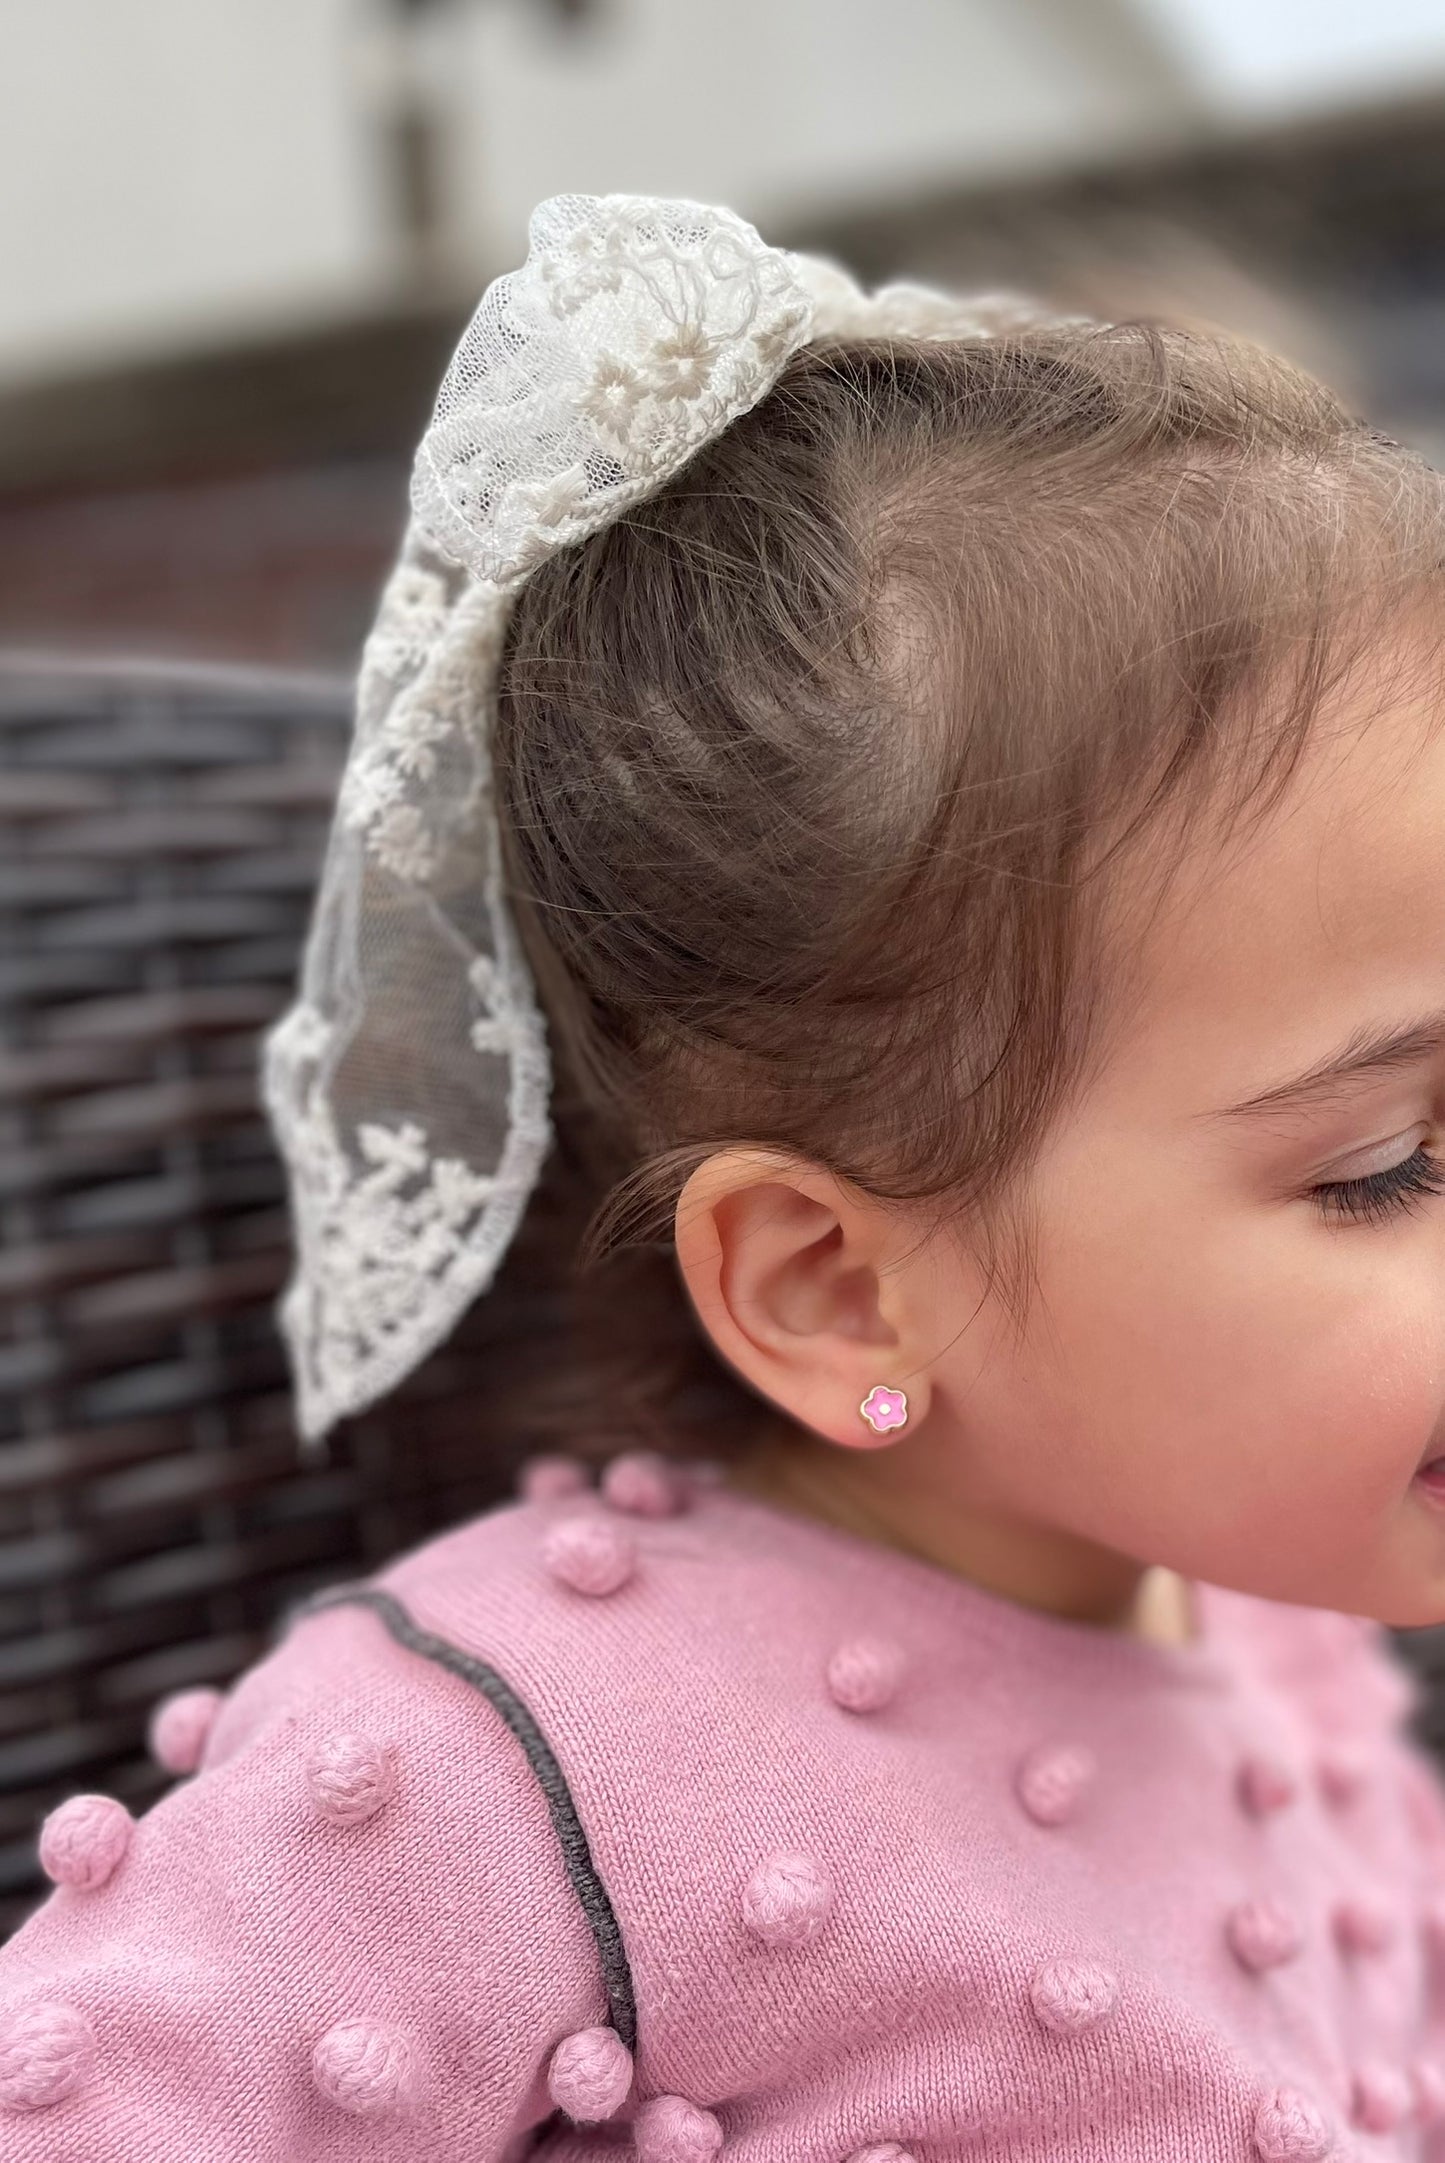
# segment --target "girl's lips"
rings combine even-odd
[[[1438,1457],[1418,1468],[1414,1478],[1425,1492],[1445,1503],[1445,1457]]]

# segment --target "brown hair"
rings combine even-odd
[[[1181,840],[1207,804],[1225,820],[1274,803],[1303,751],[1322,697],[1394,601],[1441,564],[1440,477],[1288,363],[1227,334],[1135,322],[1035,328],[984,342],[817,344],[660,493],[535,571],[518,597],[501,666],[495,760],[511,897],[551,1023],[560,1140],[530,1235],[552,1242],[566,1328],[527,1383],[518,1444],[601,1450],[626,1437],[715,1454],[755,1430],[760,1402],[711,1350],[682,1286],[669,1239],[677,1192],[698,1160],[739,1140],[799,1153],[880,1197],[933,1202],[964,1229],[1021,1323],[1035,1250],[1026,1176],[1044,1138],[1103,1055],[1105,1001],[1126,956],[1109,950],[1101,871],[1140,862],[1139,839],[1170,817]]]

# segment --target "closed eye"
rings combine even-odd
[[[1422,1146],[1391,1169],[1352,1181],[1321,1184],[1309,1190],[1322,1214],[1336,1221],[1383,1221],[1416,1209],[1424,1196],[1445,1192],[1445,1164]]]

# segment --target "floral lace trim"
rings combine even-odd
[[[551,1142],[545,1046],[528,1025],[493,1016],[486,1026],[497,1034],[484,1048],[506,1051],[511,1063],[513,1112],[503,1158],[495,1172],[480,1172],[459,1157],[437,1154],[421,1121],[358,1122],[351,1134],[354,1152],[343,1145],[325,1079],[336,1044],[335,1029],[316,1008],[299,1001],[267,1039],[264,1067],[266,1103],[292,1171],[298,1262],[278,1313],[292,1350],[299,1428],[311,1446],[337,1421],[385,1395],[447,1335],[466,1306],[490,1281],[512,1237]]]
[[[488,287],[443,381],[435,414],[419,449],[411,497],[417,517],[449,555],[486,580],[513,585],[554,549],[587,534],[676,472],[693,452],[763,394],[810,331],[813,304],[789,254],[764,245],[752,227],[727,210],[641,198],[554,197],[533,213],[528,261]]]

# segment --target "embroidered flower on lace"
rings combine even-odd
[[[582,226],[568,237],[561,256],[544,256],[538,268],[554,313],[563,318],[602,293],[618,293],[629,265],[634,229],[616,220],[598,232]]]
[[[333,1028],[313,1006],[301,1001],[275,1030],[265,1049],[266,1097],[296,1179],[301,1268],[285,1299],[283,1316],[308,1355],[297,1367],[303,1423],[310,1432],[319,1412],[327,1423],[377,1392],[375,1376],[396,1343],[433,1324],[441,1285],[470,1261],[479,1214],[495,1195],[496,1180],[454,1157],[436,1155],[425,1124],[410,1118],[393,1125],[362,1120],[353,1131],[359,1163],[347,1157],[321,1077],[333,1043]]]
[[[409,780],[428,781],[435,772],[437,760],[436,747],[450,729],[438,714],[422,718],[411,733],[401,736],[390,750],[398,771]]]
[[[476,1051],[504,1054],[514,1049],[517,1037],[516,1023],[504,1017],[492,1017],[479,1020],[473,1024],[469,1033],[471,1044]]]
[[[425,697],[419,694],[397,704],[386,717],[378,739],[378,749],[384,751],[402,772],[429,779],[435,769],[437,749],[456,731],[459,716],[444,695]]]
[[[750,343],[758,364],[765,370],[771,372],[779,368],[798,346],[800,333],[807,321],[807,308],[801,305],[792,311],[785,311],[771,323],[764,323],[752,332]]]
[[[358,1175],[349,1170],[330,1122],[318,1118],[308,1138],[326,1187],[314,1229],[325,1251],[323,1279],[334,1295],[325,1322],[333,1352],[342,1351],[348,1369],[374,1352],[429,1303],[436,1281],[458,1262],[477,1214],[493,1191],[494,1181],[454,1158],[433,1156],[426,1128],[410,1120],[394,1130],[370,1124],[357,1128],[356,1143],[373,1168]]]
[[[380,721],[359,734],[339,792],[338,819],[346,830],[362,833],[373,856],[396,876],[412,884],[425,883],[439,860],[440,842],[427,813],[442,808],[450,819],[458,812],[455,792],[444,792],[438,801],[424,792],[436,775],[442,748],[470,730],[469,747],[473,763],[480,746],[485,779],[484,733],[477,733],[488,703],[487,687],[503,635],[509,604],[506,596],[474,587],[467,598],[465,622],[423,651],[430,662],[444,655],[447,666],[432,668],[386,702]],[[434,574],[401,569],[394,576],[383,605],[400,624],[411,606],[428,614],[441,608],[444,623],[450,620],[444,583]],[[361,703],[365,710],[375,683],[364,662]]]
[[[707,337],[695,323],[654,345],[651,358],[655,369],[653,386],[658,397],[665,399],[697,399],[708,387],[711,363],[717,350],[717,342]]]
[[[440,637],[448,612],[446,587],[440,576],[415,565],[402,565],[394,572],[385,589],[377,620],[362,649],[362,669],[396,676],[422,665]]]
[[[609,353],[600,354],[591,379],[579,399],[579,408],[602,430],[625,442],[629,439],[636,411],[646,394],[645,387],[634,368]]]
[[[553,476],[515,490],[516,507],[525,515],[525,521],[541,528],[556,528],[574,516],[594,491],[586,467],[579,461]]]
[[[385,754],[384,747],[377,744],[355,753],[343,777],[338,800],[338,819],[346,830],[367,832],[403,794],[406,781],[399,769]]]
[[[501,1054],[513,1052],[525,1041],[524,1021],[513,1011],[502,974],[493,956],[480,954],[473,959],[468,971],[469,984],[485,1014],[471,1025],[469,1039],[475,1051]]]
[[[415,804],[397,803],[388,808],[370,827],[367,836],[369,846],[381,864],[399,878],[410,883],[421,883],[429,877],[437,861],[437,849],[422,812]]]

